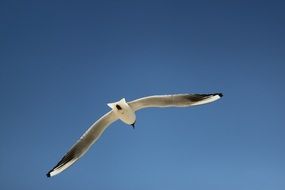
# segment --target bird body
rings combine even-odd
[[[125,98],[124,98],[117,102],[107,104],[112,110],[105,114],[90,127],[71,148],[64,156],[54,168],[47,173],[47,176],[50,177],[56,175],[60,173],[69,167],[74,163],[87,152],[90,147],[97,141],[104,131],[110,124],[119,119],[123,122],[134,127],[136,121],[136,117],[135,112],[141,109],[151,107],[185,107],[204,104],[209,103],[215,101],[219,99],[223,96],[221,93],[216,93],[212,94],[185,94],[163,95],[150,96],[138,99],[130,102],[126,102]]]
[[[119,101],[114,103],[108,103],[107,105],[111,108],[113,112],[116,116],[119,119],[125,123],[129,125],[134,125],[135,121],[136,121],[136,117],[135,113],[128,103],[126,102],[125,98],[124,98]]]

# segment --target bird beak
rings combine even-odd
[[[134,123],[130,125],[134,128],[132,129],[135,129],[135,123]]]

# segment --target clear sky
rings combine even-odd
[[[285,8],[284,1],[99,1],[10,1],[0,2],[0,151],[0,189],[11,189],[44,190],[48,189],[121,190],[187,190],[191,189],[200,190],[218,189],[223,190],[285,190],[285,119],[284,115],[285,79]],[[223,92],[225,96],[220,100],[211,104],[192,108],[149,109],[138,112],[135,130],[119,121],[108,128],[96,144],[74,165],[56,177],[48,178],[45,175],[60,159],[70,147],[92,123],[109,110],[107,103],[116,101],[124,97],[128,100],[156,94],[189,93],[211,93]]]

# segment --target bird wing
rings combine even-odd
[[[54,168],[47,173],[47,176],[50,177],[58,174],[63,171],[69,167],[74,163],[82,156],[84,155],[91,146],[93,144],[96,142],[106,128],[112,123],[117,120],[117,118],[113,112],[114,111],[110,111],[94,123],[80,138],[71,148],[64,156]]]
[[[160,95],[150,96],[134,100],[135,101],[128,102],[128,103],[133,110],[136,111],[143,108],[152,107],[184,107],[198,105],[209,103],[217,100],[221,98],[223,95],[222,93],[215,93],[211,94],[184,94],[164,95]]]

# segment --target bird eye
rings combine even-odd
[[[120,105],[116,104],[116,108],[119,110],[122,110],[122,107]]]

